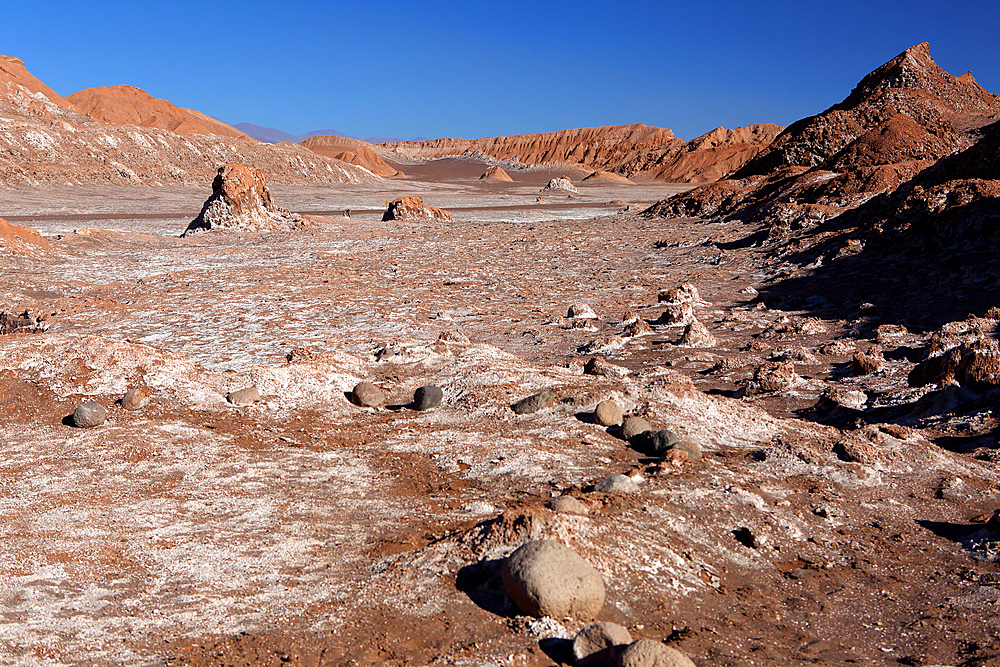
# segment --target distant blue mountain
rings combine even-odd
[[[301,135],[292,135],[279,129],[260,126],[246,122],[232,125],[234,127],[249,136],[259,141],[272,144],[281,142],[300,143],[311,137],[319,135],[326,136],[346,137],[356,139],[374,144],[399,141],[399,139],[382,137],[372,137],[368,138],[352,137],[332,129],[312,131]]]

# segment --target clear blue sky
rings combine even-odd
[[[329,128],[356,136],[469,138],[638,122],[671,128],[685,140],[720,126],[733,127],[762,122],[789,123],[839,102],[864,75],[913,44],[928,40],[937,63],[955,75],[971,70],[985,89],[1000,93],[1000,5],[993,1],[963,2],[798,1],[794,2],[557,2],[370,2],[152,1],[38,1],[0,3],[0,53],[22,58],[31,72],[63,96],[87,87],[125,83],[232,123],[248,122],[296,133]]]

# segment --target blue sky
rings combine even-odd
[[[686,140],[720,126],[732,127],[762,122],[787,124],[839,102],[864,75],[913,44],[928,40],[937,63],[955,75],[971,70],[983,87],[1000,94],[1000,7],[994,2],[721,2],[468,2],[270,2],[156,1],[35,1],[2,4],[0,53],[22,58],[31,72],[64,96],[86,87],[126,83],[232,123],[250,122],[295,133],[331,128],[355,136],[469,138],[638,122],[671,128]]]

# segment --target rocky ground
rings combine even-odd
[[[528,539],[549,538],[570,546],[602,574],[607,595],[598,619],[625,625],[633,637],[665,641],[700,665],[990,665],[1000,660],[998,528],[987,521],[999,502],[993,394],[969,384],[911,386],[906,377],[926,356],[934,331],[885,319],[872,307],[824,309],[824,295],[779,298],[775,285],[810,273],[738,242],[748,233],[739,223],[644,219],[634,213],[669,193],[667,185],[577,185],[581,195],[538,193],[551,173],[508,184],[480,184],[471,180],[271,188],[275,204],[303,215],[308,224],[291,232],[210,231],[179,239],[210,193],[207,188],[4,190],[0,216],[38,229],[53,243],[46,255],[5,258],[0,307],[9,317],[0,339],[0,532],[0,654],[6,664],[250,665],[445,664],[547,665],[573,662],[568,642],[589,619],[520,616],[499,582],[502,560]],[[703,458],[650,456],[592,417],[597,403],[609,399],[653,425],[702,444]],[[454,221],[381,221],[384,202],[409,194],[452,212]],[[382,389],[388,400],[376,409],[354,406],[348,394],[363,379]],[[93,428],[74,428],[71,414],[85,400],[104,406],[108,421]],[[443,404],[426,412],[412,409],[413,390],[430,382],[443,388]],[[516,415],[510,405],[547,388],[554,393],[542,411]],[[971,330],[990,338],[997,321],[978,319],[951,332],[971,347]],[[632,477],[633,491],[595,491],[592,486],[615,473]],[[149,405],[131,411],[119,402],[135,386],[151,390]],[[262,400],[237,406],[226,395],[254,386]],[[552,499],[567,496],[580,504],[550,509]]]

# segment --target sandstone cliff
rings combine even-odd
[[[109,87],[88,88],[72,94],[67,99],[77,110],[93,119],[109,123],[165,129],[180,134],[202,134],[232,137],[249,138],[243,133],[227,124],[194,110],[182,108],[162,99],[155,98],[144,90],[129,85],[118,85]]]
[[[731,131],[721,128],[688,143],[674,137],[672,130],[636,124],[616,127],[600,127],[565,130],[559,132],[486,138],[477,140],[443,139],[420,142],[386,143],[383,148],[410,158],[432,159],[447,156],[479,153],[495,159],[534,165],[578,165],[627,177],[684,182],[698,182],[714,180],[737,168],[760,152],[783,128],[773,125],[756,125]]]

